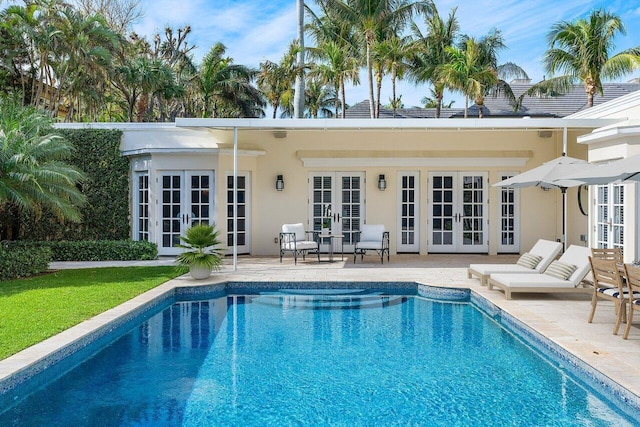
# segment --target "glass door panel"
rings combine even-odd
[[[398,235],[397,243],[398,252],[415,253],[419,253],[419,229],[418,225],[419,213],[419,207],[418,203],[419,197],[419,172],[401,172],[398,179],[399,185],[398,193],[399,197],[398,203],[399,209],[398,216],[399,220],[397,236]]]
[[[237,178],[237,192],[238,196],[237,207],[237,236],[238,254],[246,254],[250,253],[249,241],[250,243],[249,234],[250,230],[249,221],[249,202],[250,198],[248,193],[250,188],[249,177],[249,173],[239,172]],[[227,252],[232,254],[233,248],[233,232],[234,228],[233,197],[233,176],[227,176]]]

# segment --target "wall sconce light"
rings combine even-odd
[[[275,183],[275,187],[277,191],[283,191],[284,187],[283,175],[277,175],[277,178]]]
[[[380,173],[378,183],[378,188],[380,191],[384,191],[386,189],[387,185],[387,183],[385,179],[385,175]]]

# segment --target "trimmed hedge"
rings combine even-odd
[[[51,248],[41,246],[25,247],[4,247],[0,246],[0,280],[9,280],[29,276],[40,273],[47,270],[52,259]]]
[[[121,241],[103,240],[97,241],[46,241],[42,242],[20,241],[12,242],[9,246],[17,248],[30,248],[43,247],[48,249],[51,253],[52,260],[57,261],[104,261],[141,260],[151,260],[157,258],[157,248],[156,244],[144,241],[120,240]]]
[[[130,238],[129,187],[129,159],[121,155],[120,146],[122,134],[121,130],[95,129],[61,129],[56,131],[75,146],[75,150],[69,153],[66,162],[79,168],[87,175],[87,180],[81,183],[80,190],[87,198],[87,203],[80,208],[82,219],[80,223],[62,221],[46,209],[40,214],[27,214],[23,215],[19,239],[35,241],[56,240],[122,240]]]

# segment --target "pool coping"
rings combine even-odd
[[[612,400],[614,404],[625,405],[633,412],[640,413],[640,396],[613,379],[588,362],[507,311],[483,295],[470,288],[432,285],[418,281],[291,281],[273,282],[223,280],[216,283],[201,283],[174,279],[155,288],[5,359],[0,361],[0,403],[20,399],[23,392],[22,388],[33,378],[36,382],[29,385],[29,391],[51,380],[51,375],[39,375],[54,367],[55,371],[54,378],[97,351],[93,350],[101,341],[110,342],[118,336],[132,328],[141,316],[158,311],[169,303],[185,300],[192,296],[206,295],[213,297],[231,294],[271,291],[283,289],[367,289],[415,291],[416,295],[443,300],[471,302],[484,313],[562,368],[567,370]]]

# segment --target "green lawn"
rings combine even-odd
[[[63,270],[35,277],[0,282],[0,360],[5,358],[108,309],[116,306],[179,275],[175,268],[170,266],[157,266],[153,267],[133,267]]]

